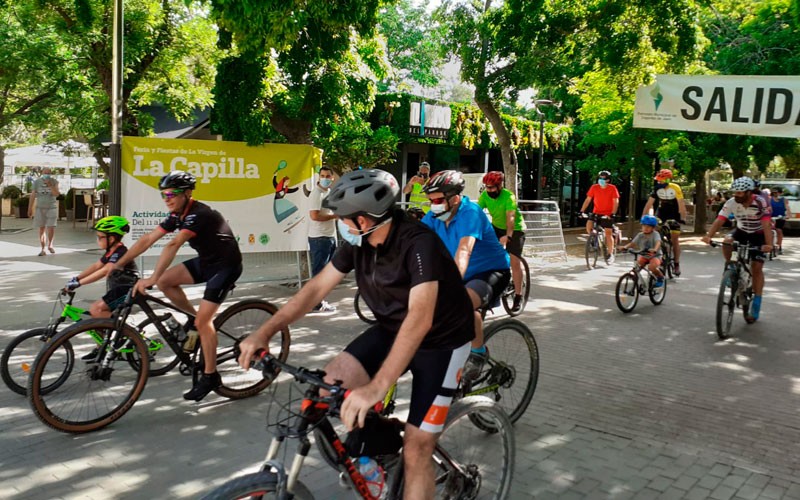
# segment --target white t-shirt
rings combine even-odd
[[[315,221],[309,218],[308,237],[335,237],[336,233],[336,220],[332,219],[324,222]],[[310,210],[319,210],[322,215],[333,215],[332,211],[328,209],[322,208],[322,202],[327,196],[330,190],[324,190],[317,185],[315,185],[313,190],[309,193]]]

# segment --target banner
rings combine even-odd
[[[776,137],[800,138],[800,76],[778,76],[658,75],[655,84],[637,89],[633,127]]]
[[[229,222],[237,238],[242,252],[305,251],[307,247],[308,194],[313,185],[313,175],[321,165],[321,151],[313,146],[273,144],[252,147],[240,142],[124,137],[122,143],[122,213],[131,223],[131,238],[135,240],[152,230],[169,215],[158,189],[159,178],[173,170],[184,170],[196,176],[197,184],[192,196],[220,212]],[[157,255],[173,235],[165,235],[145,255]],[[184,245],[180,253],[193,253],[189,245]]]

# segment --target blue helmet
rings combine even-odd
[[[640,219],[640,223],[643,225],[653,226],[654,227],[658,225],[658,220],[655,216],[651,215],[645,215]]]

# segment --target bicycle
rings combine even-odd
[[[60,291],[57,296],[49,322],[47,326],[32,329],[22,333],[11,341],[6,347],[0,360],[0,376],[10,390],[23,396],[27,394],[26,388],[31,369],[37,355],[48,341],[57,334],[60,326],[67,320],[77,322],[90,317],[89,312],[72,304],[76,293]],[[158,331],[151,328],[153,322],[148,317],[135,327],[145,341],[151,362],[149,376],[159,376],[165,374],[175,366],[171,361],[159,367],[152,366],[152,362],[158,357],[164,357],[163,349],[166,343]],[[93,330],[86,331],[98,345],[102,343],[102,336]],[[70,362],[64,366],[66,371],[74,360],[65,358]],[[56,316],[56,311],[60,307],[62,311],[60,315]],[[68,297],[65,303],[63,297]]]
[[[592,213],[582,213],[580,217],[594,222],[591,232],[588,235],[585,246],[585,257],[587,268],[591,270],[595,267],[601,250],[602,250],[604,260],[607,265],[610,263],[611,255],[606,240],[605,232],[602,227],[598,232],[598,224],[600,220],[613,220],[612,216],[599,215]],[[615,246],[619,244],[621,240],[619,233],[619,229],[612,223],[612,233]]]
[[[769,254],[769,260],[771,261],[779,255],[778,236],[778,231],[776,228],[776,221],[785,219],[785,216],[781,215],[771,217],[772,221],[771,226],[773,241],[772,249]]]
[[[663,279],[663,285],[659,287],[654,286],[658,278],[645,266],[640,265],[636,257],[644,255],[650,255],[647,252],[628,249],[628,253],[634,255],[634,261],[632,269],[627,272],[620,277],[617,283],[615,291],[615,298],[618,308],[624,313],[628,313],[632,312],[637,304],[640,295],[648,295],[651,302],[655,305],[660,305],[664,300],[667,289],[667,280]],[[641,272],[645,273],[644,277]]]
[[[161,368],[167,370],[180,363],[179,372],[196,380],[203,369],[202,352],[198,341],[188,350],[183,343],[181,327],[170,329],[167,322],[174,319],[170,313],[159,315],[153,310],[152,303],[192,319],[194,315],[156,297],[146,294],[133,295],[131,290],[111,318],[80,321],[54,336],[37,355],[27,385],[28,398],[35,415],[46,425],[62,432],[81,433],[100,429],[121,418],[137,401],[146,383],[151,361],[148,349],[140,333],[126,322],[133,306],[139,306],[174,354]],[[277,307],[265,301],[250,299],[235,303],[216,316],[214,325],[218,335],[217,362],[222,384],[215,392],[230,399],[239,399],[255,395],[267,387],[269,381],[241,370],[237,363],[239,343],[277,311]],[[283,360],[288,356],[290,341],[289,329],[285,327],[278,338],[280,345],[274,347]],[[95,336],[102,340],[98,346]],[[76,362],[77,357],[83,364]]]
[[[661,236],[661,245],[663,254],[662,259],[662,271],[667,278],[672,279],[675,277],[675,269],[674,252],[672,242],[672,237],[670,225],[678,222],[673,219],[669,219],[663,222],[659,220],[660,227],[659,231]]]
[[[377,323],[377,319],[372,311],[366,303],[362,303],[360,292],[357,290],[354,296],[353,303],[355,312],[359,318],[364,322],[371,325]]]
[[[309,435],[313,430],[320,446],[331,450],[335,459],[335,467],[358,499],[402,498],[404,483],[403,460],[399,442],[374,458],[385,472],[386,495],[373,495],[330,420],[339,415],[340,406],[347,394],[341,383],[327,384],[323,379],[325,372],[292,366],[268,355],[257,364],[266,378],[273,380],[279,370],[291,374],[297,382],[308,385],[297,411],[289,410],[288,416],[268,423],[275,431],[260,471],[230,480],[203,497],[207,500],[217,500],[264,497],[311,499],[313,495],[299,479],[302,466],[310,450]],[[514,437],[507,416],[489,400],[480,397],[460,400],[452,405],[442,432],[434,450],[433,459],[435,465],[436,497],[450,499],[505,498],[510,488],[514,463]],[[403,429],[404,422],[370,413],[376,423],[374,433],[366,442],[385,443],[393,438],[393,444]],[[298,439],[297,452],[288,472],[277,458],[281,446],[288,439]],[[491,422],[497,432],[491,433],[480,432],[471,422],[476,419]],[[320,390],[328,391],[330,396],[320,396]]]
[[[519,309],[515,311],[513,310],[514,298],[516,294],[514,286],[514,282],[513,278],[510,280],[508,285],[501,295],[502,303],[504,309],[508,315],[514,317],[519,315],[524,311],[529,299],[530,291],[530,271],[528,263],[524,257],[519,257],[522,265],[522,283],[521,294],[522,298]]]
[[[723,274],[718,295],[716,313],[716,327],[719,340],[728,339],[736,307],[742,308],[745,322],[751,325],[756,320],[749,315],[750,305],[754,295],[752,287],[752,275],[750,269],[750,250],[759,250],[759,248],[741,244],[735,241],[731,243],[710,241],[710,245],[714,247],[723,246],[732,246],[731,258]]]

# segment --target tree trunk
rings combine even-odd
[[[506,188],[512,191],[517,197],[517,166],[516,155],[511,143],[511,137],[502,120],[499,113],[490,99],[478,99],[476,90],[476,103],[489,121],[497,137],[500,146],[504,172]]]
[[[694,232],[701,234],[705,233],[707,214],[707,209],[706,200],[707,196],[706,175],[706,171],[696,173],[695,183],[696,187],[696,200],[694,218]]]
[[[312,144],[311,127],[311,122],[303,120],[291,119],[287,117],[278,115],[273,111],[270,120],[270,125],[279,133],[285,137],[290,144]]]

